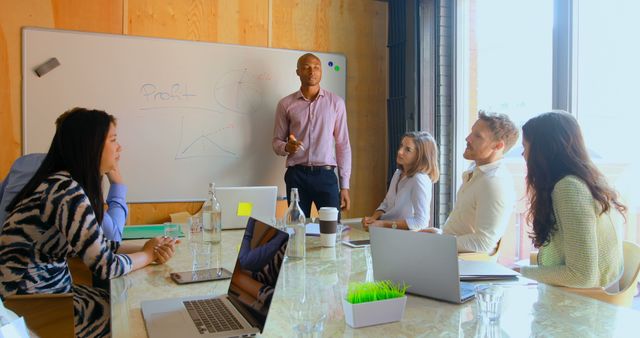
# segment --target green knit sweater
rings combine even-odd
[[[580,179],[574,176],[566,176],[555,184],[552,194],[552,201],[557,230],[552,234],[548,243],[539,249],[538,260],[538,266],[523,267],[520,272],[525,276],[549,284],[579,288],[606,287],[621,277],[623,267],[622,246],[612,215],[618,213],[614,210],[601,215],[599,204],[593,198],[587,185]]]

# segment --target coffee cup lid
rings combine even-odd
[[[319,217],[320,219],[329,220],[336,220],[337,218],[338,212],[337,208],[331,207],[321,207],[319,211]]]

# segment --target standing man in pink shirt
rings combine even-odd
[[[298,58],[296,74],[300,77],[301,86],[299,90],[281,99],[277,105],[272,146],[275,153],[281,156],[287,156],[286,164],[287,170],[284,176],[288,197],[292,188],[298,188],[301,207],[306,216],[310,216],[311,202],[315,203],[317,209],[324,207],[334,207],[344,210],[350,210],[349,182],[351,170],[351,150],[347,125],[346,109],[344,101],[341,97],[321,88],[322,70],[321,60],[315,54],[307,53]],[[339,183],[334,171],[336,165],[338,169]]]

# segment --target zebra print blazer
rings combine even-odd
[[[71,291],[72,282],[66,259],[69,255],[79,256],[95,275],[103,279],[117,277],[128,273],[132,268],[132,261],[127,255],[115,254],[119,243],[107,240],[96,220],[94,212],[87,196],[77,182],[73,180],[68,172],[62,171],[50,176],[28,197],[21,201],[8,216],[0,233],[0,296],[19,294],[52,293],[65,293]]]

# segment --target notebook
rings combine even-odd
[[[459,260],[460,281],[474,281],[497,280],[517,280],[520,274],[515,271],[497,263],[481,261],[469,261]]]
[[[245,227],[249,217],[266,221],[275,224],[275,218],[277,194],[277,186],[250,186],[248,187],[216,187],[215,190],[216,197],[221,205],[222,209],[222,229],[240,229]]]
[[[375,227],[370,228],[373,273],[376,280],[391,280],[397,283],[406,283],[409,287],[406,292],[454,303],[462,303],[474,298],[475,294],[473,284],[461,282],[457,251],[456,240],[454,236]]]
[[[164,234],[164,224],[158,225],[129,225],[124,227],[122,237],[123,240],[134,239],[148,239],[165,235]],[[179,226],[179,237],[184,237],[184,234],[181,228]]]
[[[145,301],[140,303],[147,332],[150,338],[189,337],[209,337],[252,336],[263,331],[283,261],[289,235],[253,218],[249,218],[227,294],[215,297],[208,295],[203,296]],[[260,288],[245,288],[246,285],[255,286],[257,282]]]
[[[319,223],[307,223],[306,226],[306,236],[320,236],[320,232]],[[341,229],[343,233],[344,232],[350,230],[350,227],[343,224],[339,225],[338,229]]]

